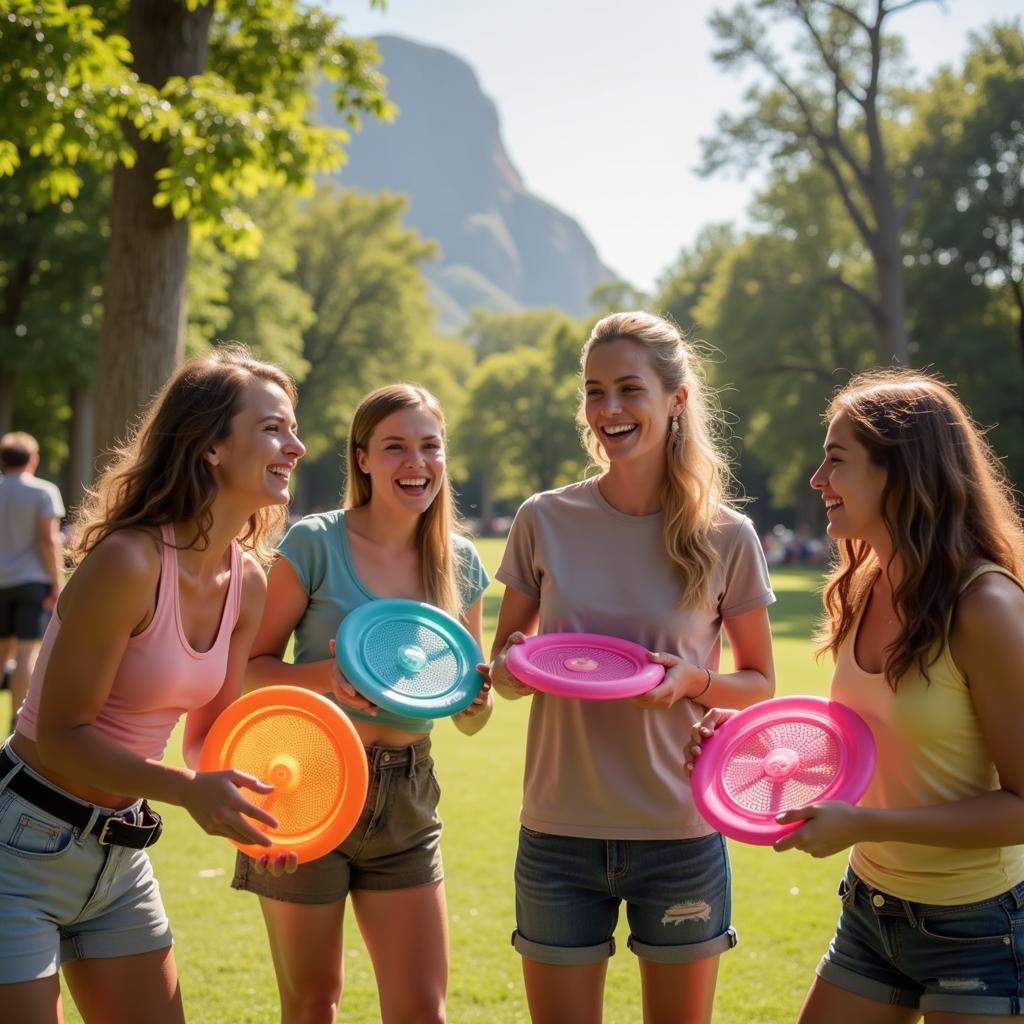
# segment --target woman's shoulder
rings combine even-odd
[[[526,509],[549,511],[572,509],[582,503],[593,504],[593,495],[597,485],[598,477],[594,476],[559,487],[535,493],[526,499],[521,506],[521,510]]]
[[[966,585],[957,602],[956,620],[957,626],[971,633],[980,632],[1001,622],[1018,621],[1024,618],[1024,585],[1007,570],[995,565],[986,565],[980,567]]]
[[[752,519],[731,505],[720,504],[712,517],[712,533],[721,539],[724,544],[731,545],[741,536],[745,534],[756,536],[756,531]]]
[[[99,597],[114,593],[129,618],[137,619],[149,608],[160,577],[162,565],[162,550],[158,531],[145,528],[122,528],[101,539],[87,554],[72,574],[60,599],[59,612],[63,621],[71,610],[77,615],[84,611],[99,611],[104,603]]]
[[[320,512],[310,513],[297,520],[291,525],[290,530],[298,529],[310,532],[327,532],[340,526],[345,520],[345,510],[340,508]]]
[[[79,567],[79,572],[87,566],[93,571],[114,571],[136,577],[158,576],[162,565],[162,542],[158,528],[140,527],[131,527],[116,530],[107,535],[90,550]]]
[[[327,511],[312,513],[302,517],[290,525],[283,539],[280,543],[281,547],[332,537],[343,529],[345,512],[341,508]]]

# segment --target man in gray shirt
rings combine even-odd
[[[0,644],[5,647],[14,638],[16,666],[11,675],[12,725],[27,690],[33,667],[40,648],[47,612],[54,608],[63,582],[63,558],[59,524],[66,511],[57,486],[33,476],[40,460],[38,443],[30,434],[13,431],[0,437],[0,543]]]

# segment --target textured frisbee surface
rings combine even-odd
[[[507,667],[516,678],[540,691],[560,696],[588,699],[620,699],[639,695],[657,686],[664,677],[665,667],[649,660],[647,650],[640,645],[620,638],[588,633],[551,633],[528,638],[523,643],[513,645],[508,652]]]
[[[210,771],[235,768],[276,786],[271,794],[258,794],[245,789],[246,798],[276,817],[279,824],[275,830],[253,822],[274,844],[270,847],[234,842],[249,857],[295,852],[300,862],[312,861],[330,852],[349,835],[363,810],[368,784],[368,765],[363,745],[352,724],[333,702],[311,691],[289,686],[272,686],[253,691],[227,707],[216,719],[204,743],[200,761],[200,769]]]
[[[357,607],[343,619],[336,636],[336,655],[342,672],[360,694],[386,710],[409,717],[426,719],[456,714],[470,705],[485,682],[476,667],[482,660],[482,654],[474,638],[459,621],[432,605],[405,599],[379,599]]]
[[[754,845],[768,845],[800,827],[802,821],[781,825],[774,820],[779,812],[825,800],[841,800],[856,804],[868,786],[875,767],[875,743],[869,727],[859,715],[841,703],[818,697],[794,696],[765,701],[735,714],[703,742],[701,755],[695,761],[691,782],[695,803],[707,821],[726,836]]]

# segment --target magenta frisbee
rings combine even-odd
[[[875,768],[875,743],[870,728],[858,714],[839,702],[811,696],[791,696],[764,701],[735,714],[702,743],[702,750],[693,767],[691,782],[695,804],[707,822],[728,837],[753,845],[768,845],[800,827],[802,822],[778,824],[774,817],[782,811],[829,799],[857,803],[867,788]]]
[[[508,653],[507,668],[518,680],[542,692],[567,697],[590,699],[618,699],[632,697],[647,692],[659,684],[665,675],[665,666],[649,660],[647,650],[640,645],[620,638],[588,633],[551,633],[528,638],[523,643],[513,645]]]

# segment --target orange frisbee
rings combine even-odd
[[[277,829],[253,822],[274,844],[269,847],[230,841],[251,858],[294,851],[300,862],[312,861],[329,853],[351,833],[362,811],[368,787],[368,765],[363,745],[353,725],[335,704],[319,694],[293,686],[268,686],[248,693],[224,709],[211,726],[201,753],[200,768],[209,772],[234,768],[276,786],[270,794],[256,794],[246,789],[246,798],[278,819]]]

